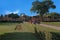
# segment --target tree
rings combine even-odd
[[[31,12],[35,12],[40,15],[41,19],[42,22],[43,20],[43,15],[49,12],[50,7],[51,8],[55,9],[56,7],[51,0],[49,0],[41,1],[41,2],[37,0],[33,2],[32,1],[32,5]]]
[[[27,21],[29,17],[29,16],[24,13],[21,13],[20,16],[23,21]]]
[[[8,14],[8,17],[15,18],[19,18],[19,15],[18,14],[10,13],[12,14]]]
[[[48,14],[51,18],[55,19],[59,19],[59,14],[55,12],[51,12],[53,13]]]
[[[0,17],[3,18],[3,17],[2,13]]]

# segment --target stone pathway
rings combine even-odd
[[[48,25],[46,24],[39,24],[42,26],[52,28],[58,30],[60,30],[60,27]]]

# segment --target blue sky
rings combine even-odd
[[[14,13],[18,13],[20,16],[20,13],[25,13],[25,14],[30,16],[37,15],[32,13],[31,14],[30,9],[32,5],[32,2],[36,0],[0,0],[0,15],[3,14],[3,15],[8,14],[13,12]],[[60,13],[60,1],[54,0],[53,1],[56,6],[56,9],[53,9],[49,11],[51,12],[56,12]]]

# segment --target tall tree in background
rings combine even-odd
[[[19,15],[18,14],[10,13],[12,14],[8,14],[8,17],[15,18],[13,19],[18,18],[19,18]]]
[[[56,7],[52,1],[51,0],[47,0],[41,1],[35,0],[37,1],[32,2],[32,5],[31,12],[35,12],[40,15],[41,19],[42,22],[43,20],[43,15],[49,12],[50,7],[51,8],[55,9]]]
[[[59,14],[55,12],[51,12],[53,13],[47,14],[53,19],[59,19]]]
[[[3,17],[2,13],[0,17],[3,18]]]

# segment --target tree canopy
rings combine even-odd
[[[12,14],[8,14],[8,17],[15,18],[19,18],[19,15],[18,14],[10,13]]]
[[[50,8],[56,9],[55,8],[57,7],[53,4],[55,3],[51,0],[47,0],[41,1],[37,0],[33,2],[32,3],[32,7],[30,11],[33,12],[35,12],[41,16],[41,18],[42,18],[44,14],[48,13]]]
[[[32,2],[32,6],[31,11],[34,12],[39,13],[37,14],[43,15],[45,13],[49,12],[50,7],[51,8],[55,9],[57,7],[52,3],[55,3],[50,0],[49,2],[48,0],[40,2],[41,1],[35,0],[37,1]]]

